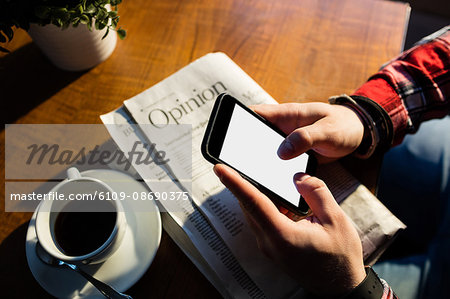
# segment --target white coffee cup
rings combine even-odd
[[[127,225],[123,206],[119,200],[112,200],[114,191],[106,184],[99,179],[82,176],[76,168],[72,167],[67,170],[68,179],[55,186],[48,194],[53,194],[53,200],[45,200],[40,203],[37,209],[36,216],[36,223],[35,228],[38,241],[48,253],[58,259],[74,264],[89,264],[99,263],[105,261],[109,256],[115,252],[120,245],[126,230]],[[96,219],[101,222],[103,218],[95,217],[107,214],[85,214],[74,212],[74,210],[92,213],[108,211],[114,214],[108,214],[110,234],[109,229],[102,232],[103,237],[96,240],[94,231],[104,224],[102,223],[88,231],[87,239],[101,242],[99,246],[81,254],[70,254],[58,240],[57,234],[64,236],[68,243],[77,245],[78,248],[88,247],[92,247],[92,244],[81,244],[84,240],[69,239],[73,236],[64,232],[64,228],[69,228],[67,232],[73,231],[77,232],[79,237],[79,232],[76,227],[71,227],[60,225],[61,221],[57,217],[71,217],[69,219],[76,219],[80,225],[80,227],[89,228],[89,223],[80,218],[84,216],[89,219]],[[94,201],[88,199],[96,197]],[[85,200],[80,200],[83,196]],[[115,215],[115,223],[113,217]],[[99,230],[102,231],[103,227]]]

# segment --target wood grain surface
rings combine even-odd
[[[13,41],[7,44],[10,54],[0,54],[0,96],[4,123],[29,124],[47,123],[52,124],[100,123],[99,116],[116,108],[125,100],[145,90],[194,60],[210,52],[225,52],[279,102],[325,101],[330,96],[343,93],[350,93],[360,85],[384,63],[401,51],[409,13],[409,5],[397,2],[365,0],[256,0],[246,1],[230,0],[155,1],[135,0],[123,2],[119,7],[120,23],[128,32],[126,40],[119,41],[111,57],[96,67],[84,72],[66,72],[53,67],[24,31],[16,29]],[[168,236],[164,233],[159,251],[153,263],[142,279],[127,292],[135,298],[210,298],[220,297],[217,292]],[[5,132],[2,128],[1,165],[2,174],[0,216],[0,285],[7,298],[41,298],[50,297],[34,280],[28,268],[25,255],[25,232],[31,213],[4,213]]]

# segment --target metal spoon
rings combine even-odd
[[[132,297],[128,295],[119,292],[114,289],[110,286],[96,279],[84,271],[76,265],[72,264],[59,260],[52,256],[41,246],[38,241],[36,244],[36,253],[40,260],[46,264],[53,266],[60,267],[64,267],[75,271],[81,275],[94,285],[105,297],[115,299],[132,299]]]

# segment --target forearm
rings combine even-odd
[[[401,142],[405,134],[415,132],[423,121],[434,118],[442,117],[448,114],[450,110],[450,32],[448,27],[441,35],[426,43],[415,47],[403,53],[398,57],[391,61],[356,91],[354,95],[367,97],[380,105],[389,115],[392,121],[393,129],[393,145]]]

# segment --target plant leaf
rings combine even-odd
[[[117,16],[118,14],[118,12],[116,11],[109,11],[108,14],[110,18],[113,18]]]
[[[109,33],[110,27],[107,27],[106,31],[102,38],[102,40],[106,38],[106,37]]]
[[[84,13],[91,14],[95,14],[97,12],[97,8],[92,4],[90,4],[86,10],[85,9]]]
[[[117,33],[120,39],[123,40],[126,36],[126,31],[124,29],[120,28],[117,30]]]
[[[43,26],[48,24],[52,24],[64,29],[71,26],[77,27],[80,24],[86,24],[89,30],[92,30],[94,26],[101,30],[107,28],[103,38],[106,37],[109,31],[113,30],[117,31],[120,38],[123,39],[126,35],[126,31],[121,28],[117,30],[119,19],[117,7],[123,0],[0,0],[0,43],[10,41],[14,34],[13,27],[28,29],[30,24],[33,23]],[[104,6],[109,3],[114,9],[108,11]],[[3,48],[2,52],[7,51]]]
[[[77,14],[82,14],[84,10],[83,9],[83,8],[82,4],[78,4],[75,8],[75,12],[79,13]]]
[[[105,9],[99,9],[96,17],[97,19],[101,20],[105,19],[108,15],[107,10]]]
[[[107,25],[104,21],[100,21],[99,24],[99,30],[103,30],[106,26]]]
[[[80,21],[82,24],[86,24],[90,23],[90,18],[85,14],[84,14],[80,16]]]
[[[117,27],[119,19],[118,17],[114,18],[113,18],[111,22],[111,27],[114,29]]]

